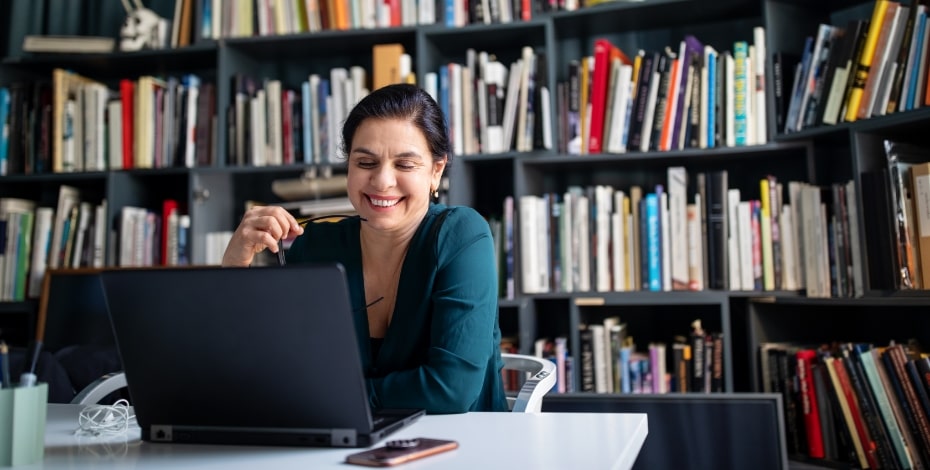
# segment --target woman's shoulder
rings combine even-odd
[[[488,230],[488,224],[485,218],[474,209],[468,206],[435,204],[430,209],[430,213],[433,219],[433,224],[441,220],[441,233],[466,233],[483,232]]]
[[[434,204],[430,209],[431,223],[429,228],[431,232],[437,233],[439,239],[453,239],[466,240],[482,236],[491,235],[487,220],[473,208],[466,206],[449,206],[442,204]]]

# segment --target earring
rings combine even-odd
[[[435,190],[432,194],[434,198],[438,199],[439,197],[439,191],[437,190]]]

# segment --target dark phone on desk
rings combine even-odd
[[[392,466],[458,448],[457,441],[437,439],[418,438],[416,439],[408,439],[388,441],[385,446],[349,455],[346,459],[347,463],[370,466]]]

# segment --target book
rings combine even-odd
[[[28,35],[23,38],[22,49],[25,52],[40,53],[56,53],[71,54],[94,53],[109,53],[114,51],[115,45],[115,39],[110,37],[94,36],[68,35]]]
[[[847,94],[845,120],[850,122],[857,120],[867,81],[873,61],[885,14],[891,2],[887,0],[876,0],[870,22],[866,39],[853,71],[854,81]]]

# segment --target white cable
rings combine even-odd
[[[75,434],[98,436],[114,436],[126,432],[135,420],[135,415],[131,412],[128,400],[120,399],[112,405],[87,405],[80,413],[78,419],[79,428],[75,430]]]

